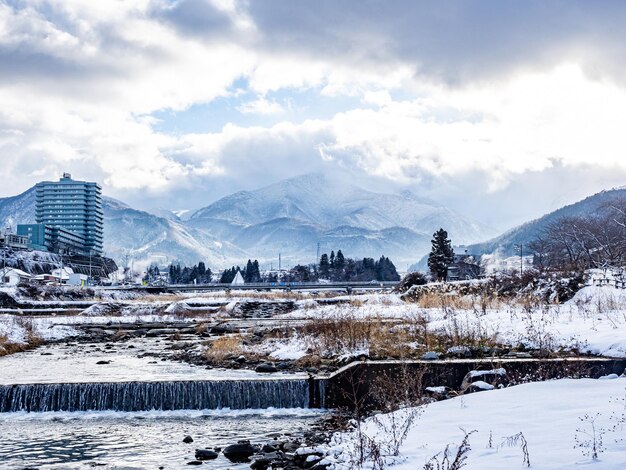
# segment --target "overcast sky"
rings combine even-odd
[[[626,184],[626,1],[495,1],[187,0],[0,0],[0,197],[17,194],[42,179],[55,179],[65,170],[82,179],[99,181],[107,194],[142,208],[197,209],[234,190],[253,189],[290,176],[316,171],[343,173],[348,181],[386,192],[407,188],[502,229],[603,189]]]

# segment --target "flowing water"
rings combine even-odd
[[[318,410],[296,409],[237,410],[221,410],[157,412],[100,412],[0,413],[0,468],[9,470],[29,468],[56,469],[87,469],[91,468],[114,469],[170,469],[189,468],[186,463],[193,460],[195,449],[200,448],[224,447],[241,439],[248,439],[255,443],[270,442],[276,437],[275,433],[296,435],[311,426],[323,413]],[[233,468],[249,468],[249,464],[231,464],[221,453],[219,458],[206,464],[210,468],[218,469]],[[185,444],[181,441],[188,434],[195,440],[190,444]]]

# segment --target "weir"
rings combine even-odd
[[[228,408],[233,409],[296,408],[308,408],[311,400],[310,393],[310,382],[306,379],[297,379],[291,380],[282,379],[278,380],[233,380],[209,381],[140,382],[39,384],[0,385],[0,412],[105,411],[195,410]]]

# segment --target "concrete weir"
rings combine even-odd
[[[366,406],[376,406],[376,400],[372,391],[372,384],[382,378],[391,390],[408,377],[421,375],[420,385],[423,389],[429,387],[444,386],[454,390],[461,390],[464,378],[472,371],[484,371],[504,369],[504,382],[511,384],[559,378],[596,378],[611,374],[623,374],[626,368],[626,359],[620,358],[586,357],[578,358],[557,358],[551,359],[517,358],[461,359],[421,361],[364,361],[351,363],[343,367],[327,378],[316,380],[315,391],[312,395],[313,405],[329,408],[347,407],[352,409],[356,403]]]
[[[0,412],[99,411],[151,411],[222,409],[308,408],[310,400],[309,392],[310,384],[306,379],[283,379],[279,380],[245,380],[150,382],[72,383],[0,385]]]
[[[506,384],[512,384],[566,377],[579,378],[586,377],[595,378],[613,373],[622,374],[626,368],[626,359],[602,358],[514,359],[495,358],[422,361],[369,361],[353,362],[327,377],[219,380],[138,381],[10,384],[0,385],[0,412],[102,411],[199,410],[205,409],[328,408],[354,407],[356,402],[363,406],[376,406],[376,394],[371,392],[374,385],[382,378],[387,385],[376,393],[392,392],[403,387],[402,381],[412,377],[421,377],[418,382],[410,382],[412,386],[426,387],[443,386],[459,391],[467,374],[473,371],[499,371],[498,380]]]

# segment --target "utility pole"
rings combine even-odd
[[[521,242],[519,245],[517,244],[514,245],[514,248],[518,249],[519,247],[520,257],[520,277],[522,277],[523,273],[523,245]]]
[[[315,264],[318,264],[320,259],[320,242],[318,242],[317,245],[317,251]]]

